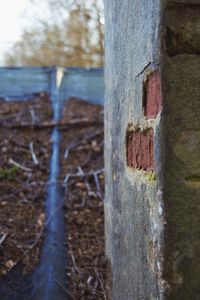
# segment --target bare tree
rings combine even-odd
[[[102,0],[89,0],[85,1],[81,0],[48,0],[49,8],[54,17],[50,20],[38,20],[38,24],[36,26],[24,31],[21,40],[15,43],[5,57],[5,63],[8,65],[50,65],[73,66],[103,66],[104,47],[103,40],[104,40],[103,25],[103,4]],[[37,5],[38,0],[32,0],[32,5]]]

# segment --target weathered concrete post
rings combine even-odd
[[[200,0],[105,0],[106,29],[106,93],[105,116],[105,153],[106,175],[106,198],[105,202],[106,222],[106,249],[112,272],[112,295],[114,300],[145,299],[168,299],[181,300],[200,299],[200,122]]]

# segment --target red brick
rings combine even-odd
[[[157,114],[161,111],[162,107],[162,103],[161,84],[161,80],[160,75],[158,71],[154,71],[156,72],[151,73],[148,78],[144,85],[144,97],[143,101],[144,115],[149,119],[151,119],[156,118]]]
[[[137,169],[148,171],[150,171],[154,170],[154,151],[153,149],[154,145],[153,141],[154,135],[153,129],[151,128],[142,132],[139,128],[135,131],[131,131],[127,133],[127,165],[132,168]]]

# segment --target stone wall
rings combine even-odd
[[[112,273],[112,295],[115,300],[140,299],[198,299],[200,292],[200,259],[198,254],[200,250],[199,232],[200,214],[200,162],[199,158],[200,132],[199,80],[200,76],[200,1],[124,0],[106,0],[105,5],[106,29],[106,72],[105,137],[106,190],[105,211],[106,250]]]

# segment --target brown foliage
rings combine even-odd
[[[27,65],[38,65],[83,66],[94,67],[103,66],[104,45],[103,44],[104,37],[103,28],[103,5],[102,0],[81,1],[79,0],[72,1],[52,0],[48,0],[50,11],[53,13],[52,20],[39,20],[37,26],[24,30],[21,40],[15,43],[5,57],[5,63],[10,66]],[[33,4],[37,5],[37,0],[33,1]]]

